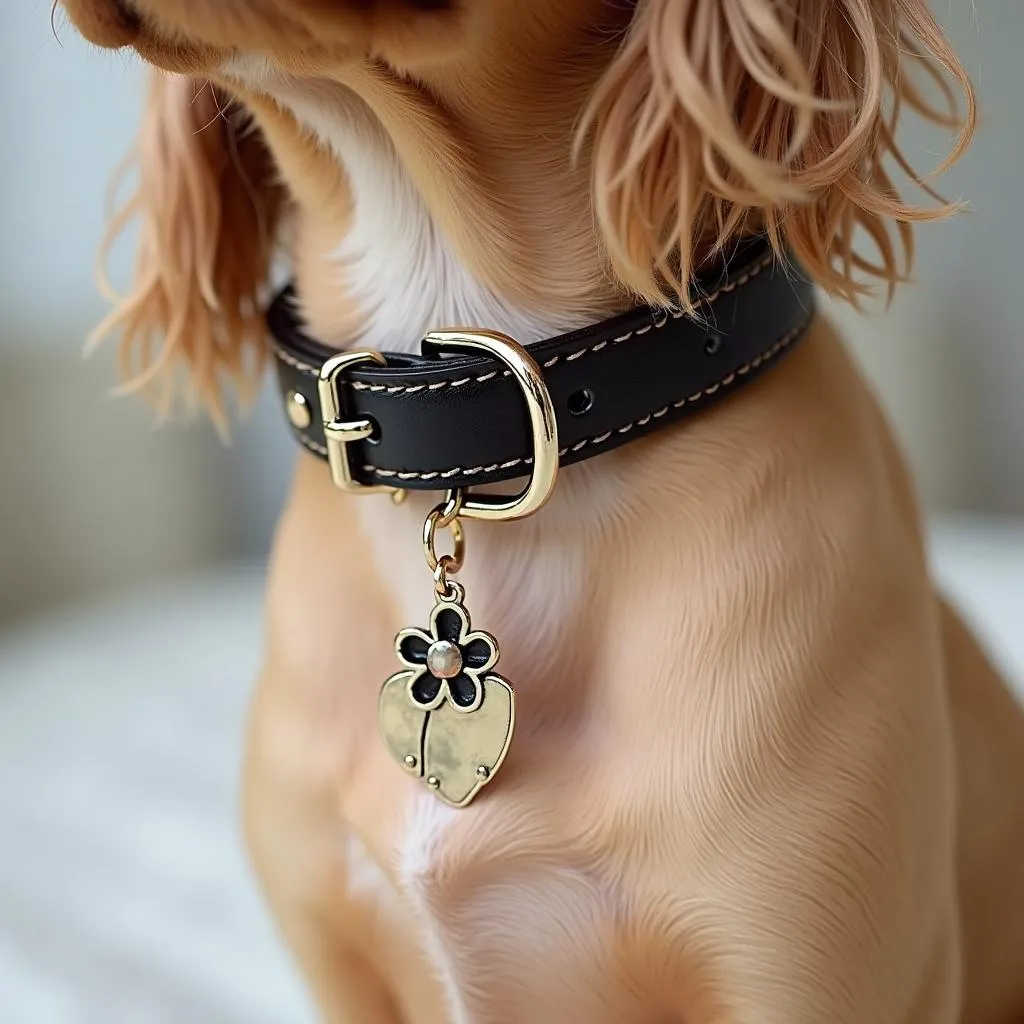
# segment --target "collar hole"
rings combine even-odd
[[[589,412],[593,406],[594,402],[594,393],[588,388],[582,388],[572,393],[569,397],[567,403],[567,408],[571,415],[576,416],[582,416]]]

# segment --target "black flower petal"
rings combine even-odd
[[[426,661],[429,644],[423,637],[410,633],[401,638],[400,645],[400,654],[407,661],[413,664],[424,665]]]
[[[482,637],[478,637],[461,647],[464,664],[470,668],[481,668],[492,659],[494,651],[492,644],[486,639]]]
[[[449,689],[453,703],[462,708],[471,707],[477,700],[479,691],[477,683],[464,672],[449,680]]]
[[[443,608],[438,612],[435,622],[435,630],[437,639],[458,643],[463,627],[463,621],[459,613],[452,608]]]
[[[411,687],[411,694],[414,701],[421,705],[428,705],[436,699],[443,681],[426,673],[416,678]]]

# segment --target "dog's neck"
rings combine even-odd
[[[497,329],[526,344],[567,331],[601,317],[596,303],[585,300],[549,305],[546,311],[501,293],[471,266],[427,202],[392,141],[369,108],[350,94],[317,100],[295,97],[292,109],[335,155],[344,169],[351,194],[351,210],[346,231],[334,250],[319,256],[333,272],[335,297],[324,293],[331,288],[330,274],[317,291],[304,290],[304,299],[313,329],[321,339],[345,347],[364,347],[394,351],[418,351],[421,338],[429,331],[449,326]],[[468,233],[476,219],[489,216],[486,204],[465,196],[464,225]],[[529,282],[519,282],[525,292]]]
[[[346,112],[322,129],[343,162],[352,192],[353,207],[350,228],[331,259],[336,264],[339,281],[353,301],[357,320],[348,336],[332,339],[339,343],[389,350],[418,350],[421,337],[434,328],[460,326],[496,329],[526,344],[601,320],[605,310],[593,298],[549,305],[546,310],[501,293],[470,266],[421,195],[419,188],[391,142],[368,111],[353,103]],[[541,515],[513,530],[497,526],[468,526],[469,556],[463,579],[483,621],[500,621],[507,631],[533,638],[536,655],[554,647],[563,624],[558,611],[571,614],[580,597],[575,591],[586,574],[583,567],[586,517],[601,514],[616,501],[618,482],[612,466],[587,467],[564,473],[556,500]],[[366,530],[374,538],[386,577],[397,582],[403,612],[417,622],[430,598],[430,581],[420,557],[395,556],[397,534],[418,540],[418,521],[425,511],[424,499],[411,500],[405,508],[382,510],[378,499],[359,506]],[[487,215],[468,201],[465,211],[467,232],[476,216]],[[562,224],[551,224],[551,231],[563,230]]]
[[[558,118],[559,145],[544,135],[555,127],[534,122],[533,144],[499,137],[495,128],[470,126],[468,117],[428,102],[417,91],[390,80],[382,102],[379,77],[360,72],[356,83],[275,78],[253,62],[235,62],[232,74],[272,95],[343,169],[348,193],[345,212],[299,209],[296,257],[299,293],[312,334],[337,346],[413,351],[428,330],[455,325],[496,329],[526,344],[600,320],[625,304],[606,276],[587,198],[586,168],[572,166],[572,98]],[[564,472],[552,501],[542,514],[517,525],[469,525],[467,566],[461,577],[480,623],[503,631],[510,645],[528,643],[533,665],[543,664],[586,588],[586,549],[595,525],[620,509],[626,489],[621,456],[614,454]],[[430,503],[416,496],[399,508],[379,496],[359,500],[358,510],[395,601],[412,623],[424,619],[433,586],[419,550],[420,523]],[[458,147],[450,125],[457,120],[469,141]],[[424,118],[435,134],[419,132]]]

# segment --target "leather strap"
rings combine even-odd
[[[595,456],[695,412],[737,389],[780,359],[805,332],[815,307],[812,285],[797,265],[778,263],[764,239],[754,239],[729,261],[728,270],[698,284],[697,318],[643,306],[591,327],[527,346],[540,368],[555,406],[562,466]],[[532,443],[524,398],[513,376],[497,361],[473,355],[430,357],[385,352],[386,367],[365,363],[350,369],[339,384],[339,396],[346,419],[371,419],[376,428],[372,437],[347,446],[352,475],[359,483],[431,490],[516,479],[530,474]],[[293,430],[306,449],[327,458],[317,383],[322,364],[337,352],[310,338],[302,329],[293,291],[289,286],[273,302],[267,320],[275,343],[281,395],[291,406]]]

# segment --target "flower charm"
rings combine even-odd
[[[395,647],[403,667],[386,680],[381,689],[378,711],[381,736],[388,751],[406,773],[421,780],[438,798],[453,807],[466,807],[483,787],[491,782],[506,757],[515,725],[515,695],[510,683],[492,670],[500,656],[496,639],[485,631],[472,632],[461,585],[453,584],[449,594],[439,596],[430,616],[429,629],[406,628],[396,636]]]
[[[438,602],[431,613],[429,631],[413,627],[402,630],[396,638],[396,650],[399,658],[412,672],[407,684],[408,694],[412,703],[422,711],[435,711],[447,701],[457,712],[470,713],[479,709],[483,698],[482,678],[498,661],[498,650],[495,638],[483,631],[471,632],[469,616],[463,606],[456,602]]]

